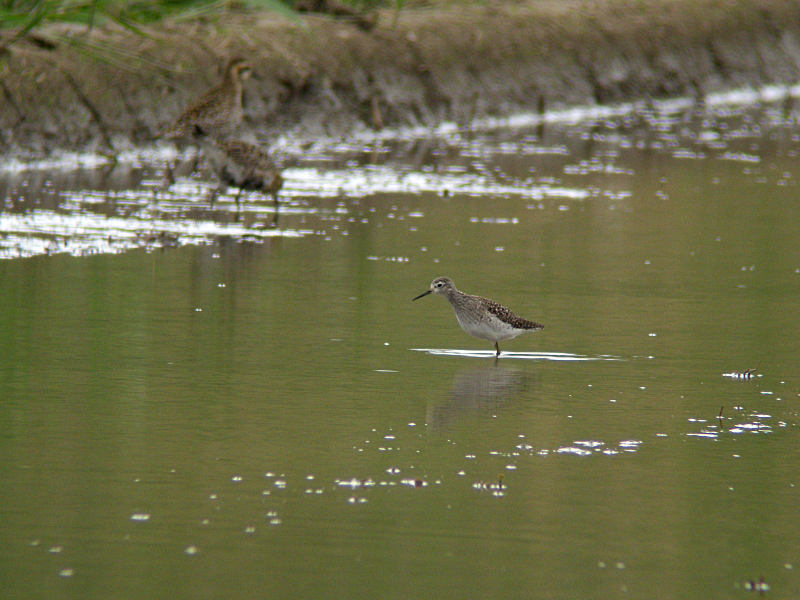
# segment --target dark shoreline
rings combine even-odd
[[[190,99],[217,81],[219,62],[235,54],[246,56],[254,65],[255,77],[246,84],[246,118],[259,139],[289,133],[301,142],[323,135],[345,136],[356,129],[438,124],[446,120],[466,124],[472,119],[575,106],[683,96],[697,97],[741,87],[800,82],[800,3],[784,0],[659,0],[644,3],[631,0],[565,1],[542,0],[525,4],[471,5],[441,9],[404,10],[395,25],[393,12],[380,13],[377,26],[369,32],[329,17],[311,16],[295,22],[269,14],[233,14],[213,23],[163,24],[146,38],[116,27],[101,27],[87,35],[81,26],[57,26],[40,31],[55,45],[51,47],[25,40],[10,47],[0,83],[0,154],[42,157],[63,150],[111,152],[151,143],[159,126],[173,118]]]

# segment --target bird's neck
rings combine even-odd
[[[225,86],[233,90],[235,95],[238,99],[241,103],[242,87],[243,89],[241,77],[237,73],[233,72],[228,72],[225,76]]]
[[[457,290],[450,290],[445,293],[446,298],[451,304],[455,306],[464,294]]]

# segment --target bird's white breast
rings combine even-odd
[[[462,329],[467,333],[474,336],[488,341],[495,342],[511,339],[526,331],[527,330],[515,328],[490,314],[486,314],[483,318],[476,319],[471,317],[471,315],[460,314],[456,312],[457,319]]]

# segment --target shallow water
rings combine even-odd
[[[230,189],[211,209],[205,199],[215,184],[203,173],[163,185],[164,152],[93,170],[14,168],[2,174],[0,228],[0,409],[0,587],[8,597],[156,598],[181,597],[726,598],[753,595],[747,586],[763,577],[775,598],[800,595],[798,408],[800,400],[800,216],[797,157],[800,144],[792,103],[739,106],[721,104],[698,111],[612,111],[530,127],[496,127],[396,140],[388,137],[316,147],[301,159],[288,156],[281,208],[247,194],[238,215]],[[488,295],[546,326],[543,331],[503,343],[504,354],[496,364],[491,344],[463,334],[443,298],[412,299],[438,275],[449,275],[466,292]]]

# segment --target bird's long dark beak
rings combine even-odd
[[[431,293],[432,293],[430,289],[426,291],[412,299],[412,301],[414,301],[419,299]]]

